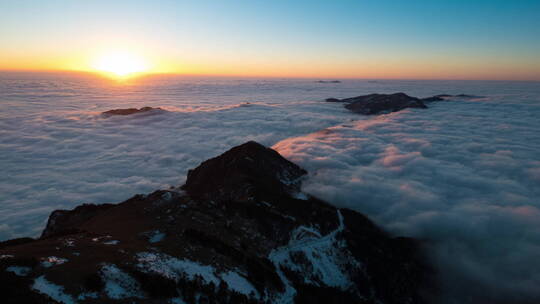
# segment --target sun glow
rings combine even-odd
[[[105,73],[111,76],[122,78],[128,77],[148,71],[149,67],[146,61],[139,56],[126,52],[117,52],[111,53],[104,54],[97,59],[93,65],[93,68],[98,71]]]

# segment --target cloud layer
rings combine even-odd
[[[540,181],[537,176],[540,169],[540,103],[525,104],[509,102],[503,98],[436,103],[429,110],[410,110],[339,125],[301,137],[287,139],[276,144],[274,148],[309,171],[310,175],[304,184],[305,191],[339,205],[363,212],[392,233],[424,238],[434,254],[432,257],[444,279],[445,298],[450,301],[491,302],[517,300],[540,300],[540,267]]]
[[[269,86],[278,92],[285,81],[268,84],[264,81],[256,82],[229,81],[224,83],[220,80],[163,82],[157,81],[148,86],[102,87],[103,84],[70,79],[54,80],[47,79],[39,81],[19,80],[8,83],[0,81],[1,103],[0,120],[0,162],[3,173],[0,177],[0,240],[19,236],[38,235],[44,226],[50,211],[61,208],[72,208],[82,203],[120,202],[138,193],[145,193],[161,188],[182,184],[188,169],[194,168],[201,162],[248,140],[255,140],[270,146],[282,139],[316,131],[322,126],[331,126],[342,120],[343,110],[318,101],[274,102],[282,96],[266,92]],[[149,113],[132,116],[104,117],[100,114],[104,109],[155,106],[166,108],[168,112],[153,115]],[[250,93],[259,92],[264,101],[253,99],[247,102],[245,98]],[[310,80],[309,85],[316,87]]]

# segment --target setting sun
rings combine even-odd
[[[147,71],[149,67],[145,60],[133,54],[125,52],[117,52],[113,53],[108,53],[101,56],[97,58],[93,66],[95,70],[109,74],[118,77],[126,77],[136,73],[142,73]]]

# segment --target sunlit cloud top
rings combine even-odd
[[[488,0],[464,1],[244,1],[41,1],[0,1],[0,69],[99,71],[121,76],[136,73],[163,73],[298,77],[418,78],[465,79],[515,79],[540,80],[540,1],[532,0],[510,1]]]

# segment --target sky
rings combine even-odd
[[[496,0],[412,1],[234,1],[76,1],[0,0],[0,70],[69,70],[92,71],[108,68],[99,62],[118,62],[118,58],[129,58],[122,67],[109,67],[127,73],[139,66],[142,72],[161,73],[287,77],[446,79],[485,79],[540,80],[540,0],[502,1]]]

